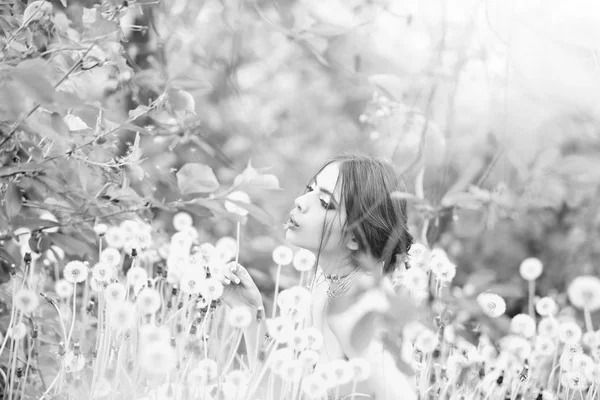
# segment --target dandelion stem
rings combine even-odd
[[[277,300],[280,283],[280,278],[282,265],[278,264],[276,276],[275,286],[274,293],[272,309],[272,318],[275,318],[277,310]]]
[[[531,280],[528,282],[529,292],[529,296],[528,307],[529,315],[530,317],[535,319],[534,303],[535,287],[535,280]]]
[[[239,331],[234,345],[232,349],[232,353],[230,357],[228,357],[228,359],[222,371],[223,375],[227,374],[229,368],[236,354],[242,338],[243,333],[242,329],[238,329]]]
[[[13,289],[12,291],[13,295],[11,309],[11,315],[8,326],[6,327],[7,331],[4,337],[3,343],[0,347],[0,356],[1,356],[8,340],[9,336],[8,331],[9,333],[9,330],[13,325],[15,315],[16,307],[16,303],[14,297],[16,293],[16,281],[17,280],[13,279]]]
[[[66,341],[65,346],[68,350],[69,347],[70,341],[71,340],[75,324],[76,314],[77,314],[76,303],[77,287],[77,283],[74,282],[73,285],[74,285],[73,290],[73,312],[71,324],[69,333]]]
[[[240,245],[241,229],[241,222],[239,221],[237,222],[236,233],[236,250],[235,261],[236,263],[239,262]]]
[[[585,305],[584,303],[584,317],[587,331],[589,332],[593,332],[593,324],[589,308],[586,303]]]

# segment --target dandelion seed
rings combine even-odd
[[[242,329],[250,325],[252,321],[252,315],[248,308],[240,306],[236,307],[232,307],[226,315],[226,320],[229,325],[235,328]]]
[[[527,258],[521,262],[519,270],[522,278],[528,281],[533,281],[537,279],[541,274],[543,270],[543,264],[539,259],[534,257],[529,257],[531,258]]]
[[[347,362],[353,374],[353,381],[362,381],[366,380],[370,377],[372,368],[369,362],[365,359],[361,357],[353,357]]]
[[[311,399],[321,399],[327,396],[327,384],[322,377],[317,374],[311,374],[303,379],[302,384],[302,389],[303,393]]]
[[[288,337],[287,344],[288,346],[296,351],[301,351],[305,349],[308,345],[308,339],[305,332],[296,330],[292,335]]]
[[[523,336],[526,338],[532,338],[535,334],[536,328],[536,324],[533,318],[526,314],[516,314],[511,320],[511,331],[516,334]]]
[[[582,338],[582,343],[587,346],[591,348],[592,348],[596,347],[597,343],[597,337],[596,332],[590,331],[583,333]]]
[[[113,276],[114,267],[107,263],[101,262],[95,264],[92,270],[92,276],[96,281],[101,282],[107,282],[111,280]]]
[[[124,231],[119,227],[113,226],[109,227],[104,236],[106,242],[108,246],[118,249],[122,248],[126,240],[126,235]]]
[[[550,391],[548,390],[544,390],[541,392],[542,400],[556,400],[556,396]]]
[[[146,283],[148,279],[148,274],[146,270],[142,267],[134,266],[127,271],[127,284],[130,286],[136,286],[139,282]]]
[[[132,248],[136,248],[138,250],[143,250],[149,248],[152,244],[152,236],[150,231],[142,230],[140,230],[133,235],[133,243]]]
[[[121,254],[119,250],[115,248],[111,247],[109,247],[101,251],[100,258],[100,262],[105,263],[109,265],[114,267],[118,267],[121,262]]]
[[[80,261],[70,261],[65,267],[63,271],[63,275],[66,280],[71,283],[78,283],[82,282],[86,280],[89,272],[88,266],[84,263]]]
[[[26,324],[23,322],[19,322],[18,324],[11,326],[8,330],[7,335],[15,340],[24,339],[28,332],[28,328]]]
[[[576,307],[582,309],[587,308],[588,311],[593,312],[600,309],[600,279],[597,277],[589,275],[591,276],[580,276],[574,279],[568,287],[567,294],[571,303]]]
[[[556,338],[559,333],[559,324],[557,320],[551,317],[543,317],[538,324],[538,331],[539,335],[546,336],[550,338]]]
[[[535,307],[538,314],[544,317],[555,315],[558,311],[558,306],[554,300],[550,297],[543,297],[537,301]]]
[[[246,392],[249,382],[249,377],[247,373],[243,371],[239,370],[233,370],[226,376],[225,381],[221,386],[226,399],[230,399],[232,400],[240,398]]]
[[[14,297],[14,303],[16,307],[24,314],[30,314],[35,311],[39,304],[39,297],[36,293],[29,289],[23,288],[16,293]]]
[[[125,300],[126,294],[126,290],[125,286],[117,282],[115,282],[110,284],[105,288],[104,293],[107,302],[111,303],[114,302],[120,302]]]
[[[309,327],[302,330],[306,338],[307,344],[307,348],[314,350],[319,350],[323,346],[324,342],[323,334],[315,327]]]
[[[561,378],[561,383],[566,387],[572,390],[585,390],[589,384],[586,378],[579,372],[572,371],[570,372],[566,372],[562,374]]]
[[[123,233],[125,238],[130,238],[134,236],[139,230],[144,229],[143,224],[142,224],[137,221],[130,220],[126,220],[121,222],[120,226],[119,226]]]
[[[408,256],[411,257],[412,261],[417,261],[421,260],[425,258],[428,250],[427,247],[420,243],[413,243],[410,248],[408,252]]]
[[[320,358],[320,355],[318,351],[311,349],[305,349],[298,354],[298,359],[307,370],[311,369],[312,368],[316,365]]]
[[[284,362],[283,363],[279,372],[279,374],[284,381],[292,382],[299,381],[302,376],[304,371],[304,367],[300,361],[296,359],[291,359]]]
[[[277,304],[280,308],[283,315],[288,315],[293,311],[300,312],[305,311],[310,303],[311,295],[308,289],[302,286],[296,285],[282,291],[278,294]]]
[[[144,349],[139,355],[139,366],[146,372],[153,375],[161,375],[169,373],[176,365],[177,359],[174,349],[167,345],[157,345]]]
[[[193,258],[193,264],[199,263],[198,264],[203,267],[211,265],[216,255],[216,247],[209,243],[204,243],[199,246],[198,250],[194,253]]]
[[[217,256],[220,258],[221,262],[226,263],[230,261],[235,257],[237,250],[237,240],[229,236],[222,237],[216,242],[215,247]]]
[[[179,212],[174,215],[174,216],[172,221],[174,229],[179,232],[183,231],[193,226],[193,219],[189,213],[185,212]]]
[[[295,252],[293,257],[292,264],[295,269],[300,272],[304,272],[309,271],[314,267],[316,261],[316,257],[313,253],[308,250],[304,249],[300,249]]]
[[[285,342],[286,338],[290,336],[294,331],[293,322],[289,317],[279,316],[275,318],[270,318],[266,319],[267,329],[269,334],[276,340],[281,342]]]
[[[293,261],[294,255],[293,250],[288,247],[284,245],[280,245],[275,248],[272,253],[272,258],[275,264],[284,266],[289,264]]]
[[[93,228],[94,232],[99,236],[101,236],[105,235],[108,229],[108,226],[105,224],[96,224]]]
[[[187,255],[189,254],[193,241],[192,237],[188,233],[184,232],[176,232],[171,238],[170,253],[177,253]]]
[[[482,293],[477,296],[477,301],[483,310],[485,314],[492,318],[496,318],[504,314],[506,310],[506,304],[503,298],[496,294],[492,293]]]
[[[284,364],[295,357],[292,349],[284,347],[285,348],[280,348],[275,350],[271,357],[271,362],[269,366],[272,371],[277,375],[281,375]]]
[[[440,281],[446,283],[448,283],[452,281],[456,274],[456,265],[452,263],[449,262],[445,264],[444,265],[440,271],[436,274],[436,278]]]
[[[138,295],[136,300],[136,304],[142,315],[154,314],[160,309],[161,305],[161,295],[157,290],[149,288],[144,288]]]
[[[410,290],[411,293],[415,293],[419,291],[425,291],[428,287],[429,283],[429,279],[426,271],[420,268],[411,268],[403,272],[402,276],[402,285]]]
[[[588,365],[587,365],[584,372],[584,376],[591,382],[596,384],[600,383],[600,364],[592,363]]]
[[[215,384],[218,372],[217,364],[214,360],[205,358],[199,361],[196,367],[189,373],[188,378],[188,383],[194,385],[198,385],[202,387],[209,386]]]
[[[169,342],[171,334],[169,329],[163,326],[159,327],[150,325],[145,325],[139,328],[139,332],[140,342],[144,344],[149,346],[162,344],[167,345]]]
[[[564,322],[559,325],[558,337],[562,342],[570,344],[575,344],[579,342],[582,336],[582,331],[580,327],[574,322]]]
[[[556,348],[555,342],[550,337],[538,335],[537,337],[536,335],[534,350],[537,353],[543,356],[552,356]]]
[[[65,367],[67,372],[78,372],[82,370],[85,366],[85,357],[81,354],[76,354],[72,351],[70,351],[65,354]]]
[[[132,303],[125,301],[111,303],[109,311],[109,319],[114,329],[126,329],[131,327],[135,324],[136,320],[136,313],[134,305]]]
[[[58,297],[62,299],[66,299],[71,297],[73,294],[74,289],[73,284],[64,279],[60,279],[55,282],[55,291]]]
[[[222,296],[224,288],[222,283],[217,280],[213,278],[208,278],[201,282],[200,283],[200,293],[203,297],[212,301],[219,299]]]
[[[589,365],[593,365],[594,363],[593,359],[589,356],[583,353],[578,353],[573,356],[573,360],[572,364],[574,369],[578,372],[583,373]]]
[[[431,353],[435,350],[439,343],[437,335],[430,330],[425,329],[418,335],[415,341],[415,348],[425,353]]]

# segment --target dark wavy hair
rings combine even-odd
[[[339,163],[339,176],[336,185],[340,187],[341,199],[345,206],[347,217],[342,230],[354,236],[358,244],[358,250],[352,253],[353,262],[358,265],[359,255],[368,255],[373,257],[379,262],[383,262],[383,273],[388,274],[396,268],[398,257],[404,258],[408,252],[413,242],[413,238],[407,228],[407,207],[406,200],[391,195],[394,191],[406,192],[406,186],[402,177],[390,162],[364,155],[351,154],[337,156],[327,161],[315,176],[331,163]],[[328,228],[324,226],[320,246],[321,250],[328,238]]]

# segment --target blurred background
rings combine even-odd
[[[520,261],[534,255],[545,263],[545,271],[537,288],[539,294],[559,293],[574,275],[598,272],[600,205],[600,3],[592,0],[553,1],[529,0],[344,0],[210,0],[110,1],[125,6],[119,17],[123,33],[121,45],[97,47],[98,64],[71,79],[90,101],[102,103],[110,120],[121,121],[163,95],[169,101],[134,120],[147,131],[140,138],[144,179],[135,179],[139,171],[130,171],[132,188],[141,196],[153,195],[158,199],[173,201],[174,172],[188,162],[211,165],[220,183],[227,186],[248,164],[278,178],[282,190],[251,192],[252,201],[273,217],[274,223],[264,224],[251,217],[243,228],[241,261],[254,269],[265,288],[269,287],[274,269],[270,251],[283,240],[281,224],[306,183],[329,157],[344,152],[361,152],[390,159],[405,176],[410,191],[411,229],[418,241],[444,248],[459,267],[455,284],[474,293],[487,284],[508,300],[509,312],[516,313],[525,305],[526,289],[518,274]],[[56,15],[66,16],[65,32],[83,25],[100,10],[98,1],[53,1]],[[225,235],[235,236],[235,219],[194,216],[203,240],[213,242]],[[154,227],[172,233],[172,212],[154,208]],[[124,131],[117,138],[117,153],[125,154],[136,134]]]

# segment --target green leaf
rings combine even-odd
[[[251,203],[247,203],[228,199],[226,201],[230,202],[248,211],[250,215],[254,217],[258,221],[263,224],[271,227],[274,223],[274,218],[260,207]]]
[[[53,233],[48,235],[53,244],[59,247],[67,253],[67,254],[83,258],[87,256],[92,256],[97,251],[85,241],[80,240],[73,235],[60,233]]]
[[[470,193],[464,192],[452,192],[454,193],[449,193],[444,196],[441,201],[441,204],[446,207],[455,207],[468,209],[473,210],[479,209],[482,205],[481,201],[474,195]]]
[[[92,39],[110,36],[111,35],[120,32],[119,24],[115,21],[103,19],[98,19],[90,26],[85,35],[86,38],[92,38]]]
[[[180,168],[176,175],[178,187],[183,195],[199,193],[210,193],[218,189],[219,183],[212,169],[207,165],[196,163],[188,163]]]
[[[5,207],[7,215],[10,219],[14,218],[18,214],[21,209],[22,205],[22,199],[20,191],[18,187],[15,183],[10,183],[7,188],[5,198]]]
[[[40,59],[24,60],[13,69],[11,74],[16,81],[23,87],[25,94],[37,103],[44,105],[52,103],[54,100],[54,95],[55,91],[52,84],[51,84],[46,77],[50,75],[50,73],[48,65]]]

